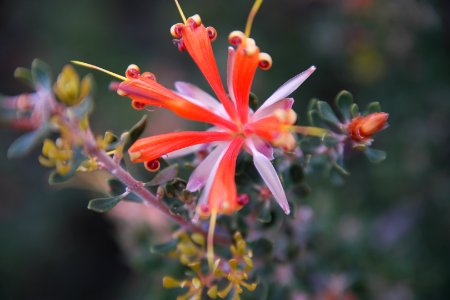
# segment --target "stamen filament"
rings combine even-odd
[[[178,0],[174,0],[178,10],[185,25],[186,23],[187,25],[187,21],[185,16],[182,10],[180,5],[179,4]]]
[[[253,22],[256,15],[263,1],[264,0],[255,0],[255,1],[248,16],[248,17],[245,29],[245,35],[250,38],[250,34]]]
[[[210,221],[207,239],[207,256],[208,264],[211,270],[213,270],[214,266],[214,237],[215,229],[217,218],[217,209],[213,209],[210,217]]]
[[[88,63],[82,62],[80,61],[72,60],[71,63],[85,67],[92,69],[94,69],[107,74],[111,76],[115,77],[123,81],[127,81],[128,80],[126,77],[119,75],[115,73],[102,68]]]
[[[291,126],[290,128],[292,132],[295,132],[304,135],[315,136],[319,137],[323,137],[327,135],[328,134],[328,130],[317,127],[301,126]]]

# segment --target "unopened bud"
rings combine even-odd
[[[387,127],[388,114],[383,112],[378,113],[374,113],[364,116],[357,117],[353,119],[347,126],[347,131],[350,137],[354,140],[359,142],[364,141],[371,138],[371,136]]]

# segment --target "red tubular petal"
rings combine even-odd
[[[236,119],[237,114],[234,106],[228,97],[224,89],[217,67],[216,61],[212,49],[211,42],[206,29],[202,23],[201,25],[195,27],[188,25],[183,27],[182,32],[182,37],[184,45],[190,55],[201,71],[215,93],[224,106],[225,109],[232,119]]]
[[[133,162],[143,162],[157,159],[166,154],[181,149],[194,145],[222,141],[229,140],[233,137],[227,132],[191,132],[177,132],[153,136],[137,140],[129,149],[128,151]]]
[[[265,117],[253,122],[246,125],[245,129],[246,133],[253,133],[264,139],[269,142],[274,140],[281,132],[281,123],[277,117],[270,115],[272,116]]]
[[[235,170],[237,157],[244,142],[244,139],[238,137],[231,142],[222,159],[219,165],[212,185],[210,191],[208,199],[208,206],[210,211],[217,210],[218,213],[226,214],[230,214],[238,210],[242,207],[238,201],[235,180]]]
[[[235,54],[235,58],[233,66],[232,84],[233,88],[233,92],[236,102],[238,111],[241,121],[245,124],[248,118],[249,100],[249,96],[252,83],[255,73],[259,63],[259,50],[256,46],[252,53],[248,53],[245,44],[247,43],[241,43],[237,49]]]
[[[161,107],[168,109],[180,116],[187,119],[209,123],[232,130],[236,130],[238,128],[234,123],[219,116],[213,112],[207,109],[194,104],[161,85],[155,81],[141,77],[140,79],[124,81],[119,85],[118,90],[119,94],[125,95],[129,97],[133,100],[146,105]]]

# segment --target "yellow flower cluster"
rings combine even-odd
[[[205,239],[203,235],[196,233],[189,235],[183,231],[178,237],[179,241],[175,249],[171,254],[179,259],[182,264],[187,266],[196,274],[191,278],[183,280],[178,280],[168,276],[163,277],[163,286],[166,288],[188,288],[185,293],[177,297],[177,300],[196,299],[201,300],[204,289],[209,297],[214,299],[218,298],[225,299],[232,292],[232,299],[236,300],[240,299],[240,295],[243,291],[243,287],[250,291],[254,291],[257,285],[256,283],[248,283],[248,272],[253,269],[252,254],[241,234],[238,231],[234,236],[234,242],[230,247],[232,258],[228,260],[224,260],[220,258],[216,259],[214,267],[205,274],[202,266],[206,265],[205,260],[206,253],[205,246]]]
[[[62,138],[58,138],[55,143],[51,139],[46,139],[43,144],[42,155],[39,156],[39,161],[42,166],[48,167],[55,168],[57,173],[63,176],[68,174],[72,168],[72,160],[73,154],[72,145]]]

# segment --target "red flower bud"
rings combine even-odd
[[[358,142],[366,141],[372,137],[376,133],[382,130],[387,127],[387,121],[389,114],[382,112],[377,113],[373,113],[365,116],[354,117],[351,121],[347,126],[347,132],[352,139]]]

